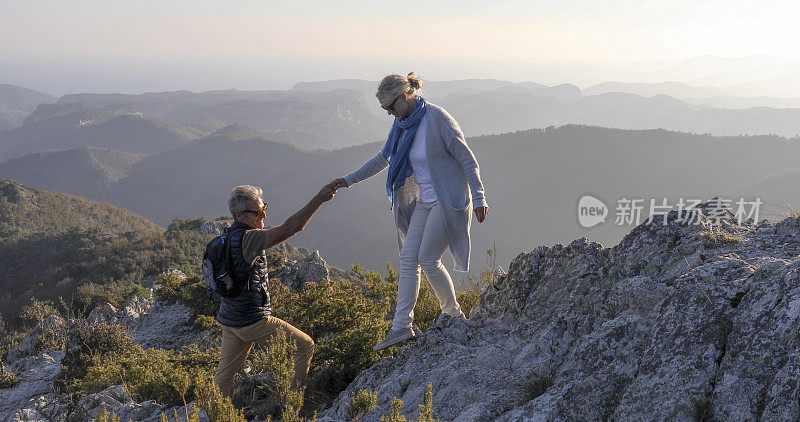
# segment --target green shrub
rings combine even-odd
[[[96,422],[120,422],[120,419],[115,413],[109,414],[107,410],[108,409],[104,409],[103,413],[96,419]]]
[[[41,332],[39,338],[39,342],[35,349],[36,354],[46,349],[55,350],[63,350],[67,339],[66,329],[63,327],[54,327],[43,324],[40,325]]]
[[[461,306],[462,312],[467,316],[469,316],[471,311],[477,303],[480,297],[480,295],[484,287],[487,283],[486,278],[482,278],[480,282],[470,278],[470,286],[467,290],[455,292],[458,301]]]
[[[58,310],[53,305],[52,301],[41,301],[33,299],[30,304],[22,307],[22,312],[20,317],[24,325],[31,327],[41,324],[45,319],[51,316],[59,315]]]
[[[0,364],[0,389],[7,389],[12,387],[17,384],[18,380],[17,376],[13,372],[6,370],[4,365]]]
[[[371,270],[367,271],[358,265],[352,265],[351,270],[364,282],[364,294],[368,297],[374,300],[387,300],[389,304],[393,309],[396,305],[397,293],[397,274],[390,262],[387,262],[387,276],[383,279],[378,272]]]
[[[269,352],[265,355],[261,365],[263,369],[271,374],[275,382],[280,397],[283,410],[281,417],[282,421],[292,422],[300,420],[300,411],[303,405],[304,395],[303,389],[299,389],[293,385],[293,381],[295,374],[293,357],[297,349],[295,342],[288,340],[285,331],[279,330],[268,340],[267,345]]]
[[[171,406],[183,405],[183,400],[191,401],[196,397],[194,392],[200,379],[211,379],[216,369],[219,351],[215,349],[201,351],[195,346],[185,348],[178,352],[159,349],[143,349],[137,345],[123,352],[113,352],[103,356],[93,356],[83,378],[73,379],[73,391],[80,397],[101,391],[109,386],[120,384],[125,385],[133,398],[138,401],[153,400],[161,404]],[[180,381],[187,379],[191,381],[184,391],[179,392]]]
[[[419,414],[416,420],[418,422],[437,422],[439,421],[433,418],[433,387],[430,381],[423,397],[423,403],[419,405]],[[406,418],[400,413],[404,404],[402,400],[401,400],[394,396],[390,405],[390,410],[388,415],[384,415],[380,417],[380,422],[405,422]]]
[[[195,219],[179,219],[177,218],[171,221],[167,228],[167,232],[172,232],[188,230],[196,230],[200,228],[206,222],[205,218],[201,218]]]
[[[315,340],[316,350],[312,361],[311,378],[309,382],[309,390],[324,397],[336,397],[364,369],[372,365],[379,357],[391,355],[389,351],[378,353],[372,351],[372,347],[382,339],[389,327],[389,323],[386,319],[389,308],[388,300],[376,301],[366,297],[362,288],[346,281],[336,280],[307,284],[305,289],[299,292],[292,292],[277,279],[272,279],[270,288],[274,314],[278,317],[286,320],[308,334]]]
[[[210,331],[211,334],[215,339],[220,340],[222,335],[222,326],[218,323],[214,317],[203,315],[197,315],[194,320],[194,326],[202,330]]]
[[[121,307],[125,302],[137,296],[143,299],[151,299],[150,290],[138,283],[133,282],[111,281],[104,284],[90,282],[78,286],[72,298],[71,303],[72,307],[76,312],[78,316],[88,316],[94,309],[107,303],[117,308]]]
[[[160,285],[158,292],[159,299],[169,303],[173,303],[178,302],[186,306],[193,311],[194,315],[204,315],[210,317],[215,316],[220,302],[219,296],[215,294],[210,299],[207,292],[203,278],[196,275],[191,275],[183,279],[174,274],[166,274],[161,277],[159,281]]]
[[[57,378],[56,383],[60,390],[72,393],[80,391],[78,384],[88,369],[93,363],[93,359],[101,360],[116,355],[123,354],[140,347],[131,337],[124,327],[102,323],[91,325],[84,320],[78,320],[71,325],[67,340],[68,348],[62,363],[62,369]]]
[[[205,378],[195,379],[195,394],[197,406],[212,417],[212,421],[227,422],[246,422],[246,420],[238,409],[234,407],[229,398],[223,396],[219,390],[213,383],[211,379]]]
[[[22,331],[0,331],[0,361],[2,361],[6,356],[8,352],[19,347],[20,342],[24,339],[26,333]]]
[[[439,422],[433,418],[433,390],[432,383],[429,382],[428,386],[424,394],[423,403],[419,405],[419,415],[416,422]]]
[[[126,301],[132,299],[135,295],[142,299],[150,299],[151,297],[150,289],[147,288],[137,283],[133,283],[128,285],[126,290],[124,296],[123,296]]]
[[[392,401],[390,407],[390,414],[382,416],[381,415],[380,422],[406,422],[406,418],[400,413],[404,404],[403,401],[395,397]]]
[[[117,286],[111,283],[104,285],[93,283],[87,283],[77,287],[77,289],[72,299],[73,306],[80,315],[86,316],[94,309],[107,303],[118,308],[123,302],[124,298]]]
[[[420,287],[417,302],[414,308],[414,323],[423,331],[428,329],[435,319],[441,312],[441,308],[429,281],[424,273],[421,274]]]
[[[346,406],[346,410],[349,418],[355,422],[360,421],[365,416],[375,409],[378,397],[376,393],[361,389],[351,396],[350,401]]]

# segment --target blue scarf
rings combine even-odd
[[[410,116],[401,121],[396,118],[389,133],[387,141],[382,151],[382,155],[390,164],[386,184],[387,194],[393,206],[393,190],[402,186],[407,178],[411,175],[412,169],[409,159],[409,155],[410,149],[421,120],[427,110],[427,104],[424,98],[421,97],[417,99],[414,110]],[[405,130],[405,135],[401,137],[403,130]]]

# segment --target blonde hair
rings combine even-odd
[[[229,210],[232,216],[236,218],[235,212],[239,211],[244,211],[248,201],[257,201],[262,198],[263,191],[259,187],[248,185],[241,185],[235,187],[230,193],[228,202]]]
[[[417,96],[417,91],[421,88],[422,80],[416,73],[412,71],[405,77],[399,74],[392,74],[383,78],[378,87],[376,96],[382,107],[387,107],[397,98],[404,93],[412,97]]]

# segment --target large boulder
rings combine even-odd
[[[165,408],[152,401],[138,403],[133,400],[123,385],[116,385],[107,388],[101,392],[89,395],[82,399],[76,404],[75,409],[69,417],[69,422],[78,422],[94,420],[104,413],[116,416],[122,422],[134,421],[143,422],[160,422],[162,413],[172,422],[184,421],[187,409],[190,415],[194,409],[194,403],[188,404],[186,408],[182,406],[170,408]],[[199,417],[201,422],[208,422],[209,418],[204,411],[199,410]],[[177,420],[173,415],[178,414]]]
[[[732,224],[728,215],[715,227],[706,215],[696,211],[669,212],[637,227],[616,246],[611,249],[582,238],[566,246],[542,247],[514,258],[507,273],[485,288],[468,321],[441,317],[419,340],[402,348],[394,358],[382,360],[356,378],[323,415],[323,420],[345,420],[350,397],[360,388],[378,392],[377,408],[364,419],[373,422],[388,411],[393,396],[405,401],[402,413],[408,418],[416,418],[427,384],[433,384],[434,417],[444,420],[653,420],[668,421],[719,420],[799,420],[800,409],[797,405],[800,374],[800,218],[789,218],[779,222]],[[700,224],[687,224],[694,217]]]
[[[197,329],[191,322],[193,314],[192,310],[180,303],[166,303],[157,301],[152,298],[142,298],[134,296],[119,309],[108,303],[95,309],[87,318],[90,323],[101,323],[121,325],[125,326],[135,340],[145,348],[178,349],[187,345],[196,344],[203,349],[219,346],[218,341],[207,331]],[[182,273],[178,273],[182,277],[186,277]]]
[[[18,382],[10,389],[0,389],[0,421],[4,422],[19,421],[45,421],[49,420],[58,421],[64,420],[66,408],[66,401],[53,388],[53,382],[61,369],[61,361],[64,356],[63,352],[46,349],[37,355],[22,357],[10,363],[5,369],[17,374]]]

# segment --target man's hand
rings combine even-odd
[[[341,178],[336,178],[338,179],[335,179],[331,182],[334,186],[336,189],[343,188],[348,188],[349,186],[345,179]]]
[[[483,222],[488,214],[488,207],[479,207],[474,209],[475,214],[478,222],[481,223]]]
[[[320,191],[316,194],[315,198],[323,202],[327,202],[333,198],[337,190],[335,186],[334,182],[330,182],[330,183],[322,187]]]

